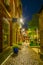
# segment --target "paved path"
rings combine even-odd
[[[21,49],[18,54],[18,55],[13,54],[7,61],[7,63],[6,61],[4,65],[39,65],[38,56],[31,48],[27,47],[27,45],[23,45],[22,51]]]

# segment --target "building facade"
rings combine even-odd
[[[20,17],[21,17],[21,7],[20,0],[0,0],[0,52],[4,51],[4,50],[12,45],[13,45],[13,36],[16,38],[15,34],[17,33],[15,31],[16,29],[14,25],[13,27],[11,26],[14,24],[16,25],[18,23],[12,20],[15,19],[16,17],[16,19]],[[13,33],[13,29],[12,29],[14,26],[14,31]],[[13,22],[12,23],[12,21],[13,21]],[[14,23],[14,22],[15,22],[16,23]],[[13,34],[14,35],[12,35],[12,34]],[[14,40],[15,40],[15,39],[14,38]]]
[[[22,16],[22,5],[20,0],[14,0],[15,4],[15,16],[13,11],[13,16],[14,14],[13,19],[14,17],[13,24],[13,31],[12,29],[13,34],[12,38],[13,42],[12,40],[13,46],[14,44],[19,42],[19,38],[20,30],[20,25],[19,27],[20,23],[19,25],[19,20]]]
[[[40,57],[42,61],[43,59],[43,5],[39,12],[39,26],[40,38]]]

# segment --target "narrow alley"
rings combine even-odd
[[[17,55],[13,53],[10,57],[11,58],[6,59],[8,60],[2,65],[39,65],[39,56],[36,52],[31,49],[33,48],[31,48],[27,45],[25,45],[25,42],[22,46],[22,49],[18,51],[20,52],[17,54]]]
[[[0,0],[0,65],[43,65],[43,0]]]

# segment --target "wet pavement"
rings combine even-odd
[[[23,45],[21,50],[19,50],[18,54],[12,54],[11,57],[2,65],[39,65],[39,55],[32,50],[29,46],[25,45]]]

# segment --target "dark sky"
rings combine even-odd
[[[43,0],[21,0],[22,2],[23,15],[23,17],[24,17],[26,22],[30,20],[32,17],[32,15],[38,12],[43,4]]]
[[[29,17],[33,14],[38,12],[40,10],[42,3],[43,5],[43,0],[20,0],[22,1],[23,11],[23,15],[24,17],[28,17],[29,15]]]

